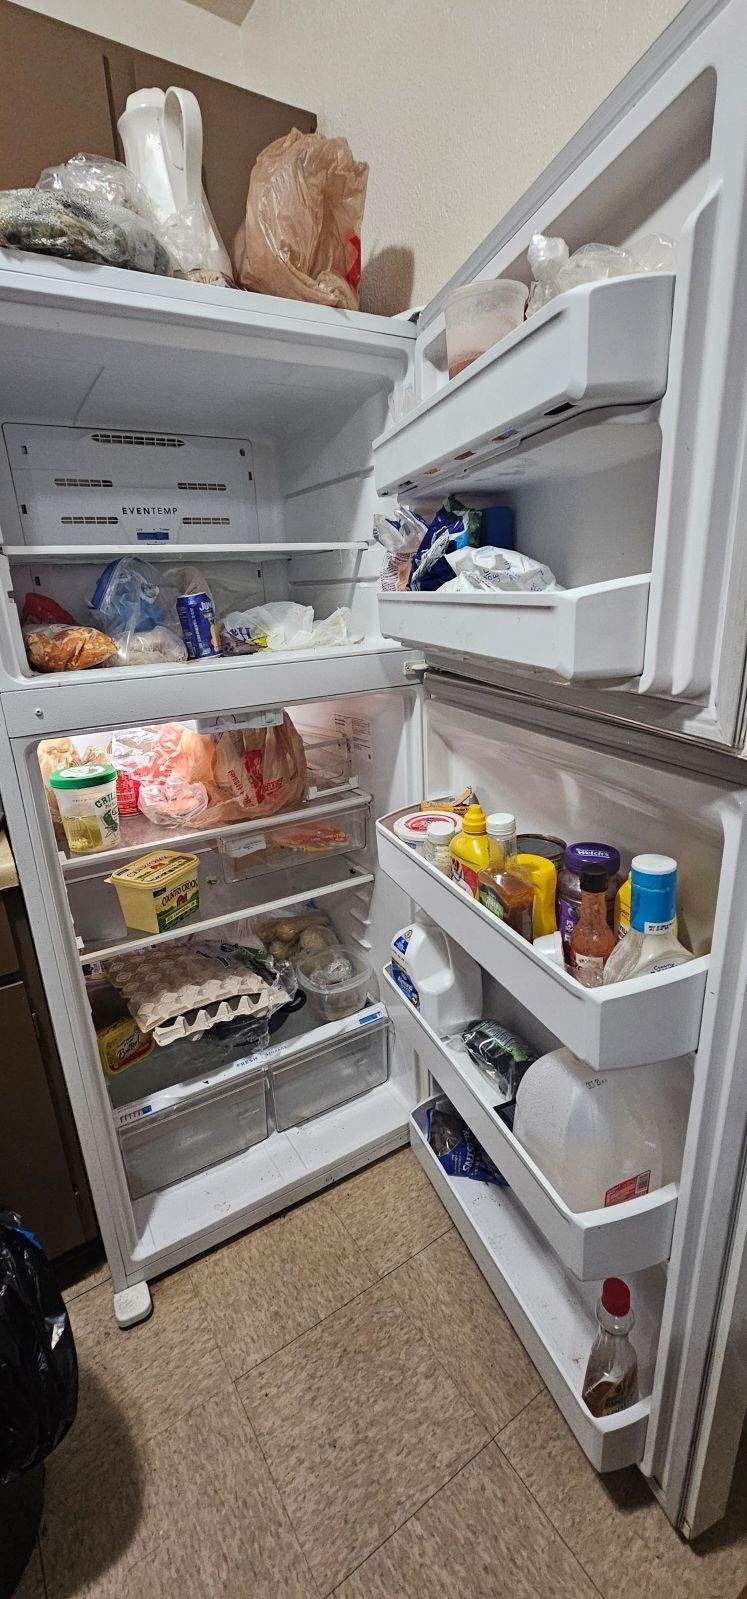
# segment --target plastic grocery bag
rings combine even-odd
[[[222,618],[220,626],[223,650],[232,653],[242,653],[264,648],[274,651],[338,646],[360,641],[363,633],[353,625],[349,608],[341,607],[324,619],[315,620],[313,608],[292,602],[279,601],[228,613]]]
[[[42,1461],[63,1439],[76,1416],[78,1389],[78,1370],[75,1346],[68,1316],[50,1266],[39,1242],[21,1226],[19,1217],[7,1212],[0,1214],[0,1486]]]
[[[127,556],[109,563],[101,572],[89,604],[93,620],[115,640],[120,662],[126,665],[148,665],[163,662],[171,663],[187,661],[187,651],[179,627],[174,596],[151,565],[143,561]]]
[[[304,134],[295,128],[261,152],[250,175],[245,221],[236,235],[233,253],[237,279],[244,288],[294,299],[357,310],[361,268],[361,229],[368,173],[368,164],[355,161],[345,138],[326,139],[318,133]]]
[[[282,722],[277,726],[232,731],[221,734],[216,743],[215,777],[220,788],[227,791],[242,817],[264,817],[300,804],[305,797],[307,778],[307,766],[303,742],[289,716],[284,711]]]

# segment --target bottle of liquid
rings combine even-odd
[[[598,1332],[591,1349],[582,1389],[583,1400],[592,1414],[598,1417],[614,1414],[636,1403],[639,1397],[637,1356],[628,1336],[635,1319],[630,1306],[630,1292],[627,1284],[619,1278],[608,1278],[603,1283],[601,1297],[597,1307]]]
[[[675,930],[676,918],[677,864],[673,858],[656,854],[645,854],[634,857],[631,868],[631,928],[611,956],[604,971],[604,984],[623,981],[632,977],[662,971],[693,959],[693,955],[677,939]]]
[[[492,813],[486,817],[486,830],[490,844],[490,854],[489,865],[491,869],[498,871],[504,868],[510,869],[510,864],[517,852],[516,817],[511,813]]]
[[[609,880],[607,870],[597,867],[583,870],[580,875],[581,903],[579,918],[571,933],[569,943],[569,968],[576,979],[584,986],[590,988],[602,986],[605,965],[616,946],[615,935],[608,921],[607,895]]]
[[[620,858],[618,850],[611,845],[594,842],[577,842],[566,846],[562,867],[559,871],[557,889],[557,924],[561,933],[566,962],[570,963],[570,936],[580,914],[581,901],[580,872],[587,867],[605,868],[609,878],[607,893],[607,917],[610,927],[613,927],[615,893],[617,889]]]
[[[529,942],[533,941],[534,905],[535,897],[534,890],[526,880],[511,870],[494,870],[489,868],[478,873],[478,900],[485,908]]]
[[[619,942],[623,939],[630,930],[631,920],[631,879],[630,874],[627,879],[621,883],[615,899],[614,930]],[[675,914],[674,929],[675,936],[678,936],[678,919]]]
[[[511,861],[511,871],[525,880],[532,888],[534,893],[533,934],[535,939],[556,932],[556,915],[555,910],[557,879],[557,872],[554,863],[544,856],[526,852],[520,852]]]
[[[451,873],[451,860],[450,845],[454,835],[454,829],[450,822],[435,820],[428,823],[425,843],[421,852],[423,856],[429,863],[448,877]]]
[[[453,839],[450,846],[451,866],[451,878],[475,899],[478,894],[478,873],[490,865],[490,842],[487,835],[485,813],[477,803],[469,806],[463,818],[461,831]]]

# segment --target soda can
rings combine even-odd
[[[176,603],[177,612],[189,659],[220,655],[219,635],[213,600],[209,594],[203,593],[178,596]]]

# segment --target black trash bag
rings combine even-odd
[[[0,1215],[0,1487],[43,1460],[63,1439],[76,1416],[78,1390],[78,1371],[76,1351],[68,1315],[48,1261],[38,1241],[21,1227],[19,1217],[4,1211]]]

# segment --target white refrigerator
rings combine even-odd
[[[745,1412],[747,839],[743,685],[747,648],[744,488],[746,346],[747,4],[742,0],[694,0],[452,280],[527,275],[526,250],[533,231],[620,244],[657,231],[677,237],[677,272],[578,287],[557,299],[449,383],[441,292],[414,324],[0,250],[0,568],[1,791],[123,1326],[149,1312],[148,1280],[409,1141],[584,1450],[600,1472],[637,1462],[675,1526],[693,1537],[722,1515]],[[495,1092],[460,1050],[437,1036],[389,981],[389,941],[419,906],[482,966],[485,1008],[543,1048],[565,1043],[596,1073],[672,1060],[691,1101],[680,1181],[602,1211],[571,1213],[497,1115]],[[395,834],[396,813],[469,784],[528,831],[674,854],[680,866],[680,912],[695,958],[679,969],[587,991],[433,870]],[[352,1017],[312,1024],[304,1016],[263,1055],[197,1074],[188,1070],[188,1041],[157,1050],[116,1078],[103,1075],[85,978],[101,961],[269,912],[292,915],[311,901],[371,967],[379,984]],[[214,734],[273,721],[284,707],[304,734],[313,782],[299,814],[234,827],[272,868],[238,873],[227,861],[225,827],[164,832],[127,817],[118,849],[69,858],[53,828],[39,760],[39,741],[72,739],[78,752],[104,749],[114,730],[175,721]],[[133,552],[153,563],[190,563],[249,603],[292,598],[325,615],[347,605],[362,643],[192,662],[42,674],[29,670],[19,621],[26,594],[49,596],[80,617],[106,562]],[[436,503],[453,491],[472,503],[512,505],[520,548],[550,564],[563,588],[536,596],[378,595],[381,554],[370,542],[374,510]],[[150,844],[196,850],[203,889],[197,917],[158,935],[127,932],[107,876]],[[580,1400],[601,1278],[614,1273],[631,1282],[642,1393],[635,1406],[599,1421]],[[425,1138],[429,1102],[445,1093],[508,1178],[504,1190],[446,1176]],[[298,849],[278,862],[272,829],[308,819],[330,825],[337,842],[311,861]]]

